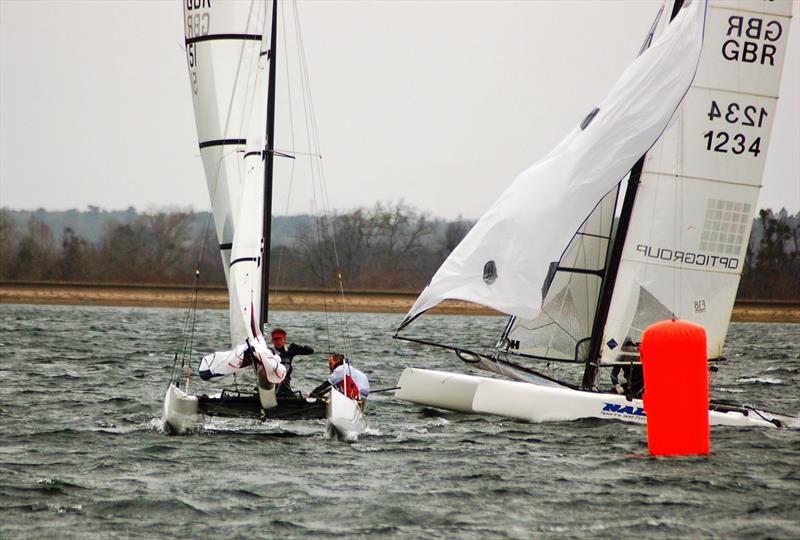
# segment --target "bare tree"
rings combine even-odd
[[[9,211],[5,209],[0,209],[0,278],[10,278],[13,261],[15,259],[17,250],[16,225]]]
[[[400,202],[393,204],[377,204],[371,209],[360,208],[345,214],[336,214],[330,219],[319,219],[316,225],[303,228],[298,235],[298,250],[306,263],[306,271],[311,273],[323,284],[331,286],[340,272],[347,286],[369,288],[417,288],[422,260],[426,262],[431,257],[425,241],[434,233],[435,225],[425,215]],[[334,238],[338,257],[338,268],[333,251]]]
[[[63,280],[72,281],[90,281],[95,279],[95,265],[91,263],[93,253],[94,249],[83,239],[78,236],[71,227],[66,227],[63,233],[62,248],[58,263],[58,277]]]
[[[10,278],[20,280],[42,280],[55,278],[55,265],[57,258],[54,237],[48,225],[42,220],[33,216],[29,219],[27,234],[20,240],[16,257],[11,266]]]
[[[443,259],[447,257],[463,239],[472,227],[473,223],[465,221],[459,218],[457,221],[450,222],[446,224],[442,246],[440,251]]]
[[[134,225],[126,224],[120,225],[112,222],[107,225],[106,232],[102,241],[101,256],[104,262],[102,276],[104,281],[123,283],[137,283],[148,282],[154,277],[145,255],[146,245],[141,233],[141,228]]]
[[[139,234],[146,242],[144,253],[152,270],[156,272],[163,280],[168,280],[170,277],[193,270],[185,267],[187,263],[187,255],[192,244],[191,229],[193,213],[184,211],[162,211],[143,215],[137,225],[140,229]]]

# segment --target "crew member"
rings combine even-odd
[[[277,352],[286,368],[286,375],[284,379],[277,388],[276,393],[277,396],[296,396],[291,387],[291,376],[293,369],[292,364],[294,356],[311,354],[315,351],[311,347],[292,343],[287,347],[286,342],[287,333],[282,328],[276,328],[271,333],[272,348]]]
[[[334,353],[329,356],[328,363],[331,372],[328,380],[321,384],[309,394],[313,397],[317,397],[322,395],[328,391],[331,386],[352,399],[366,399],[370,392],[370,388],[367,375],[353,366],[342,354]]]
[[[611,380],[616,392],[630,398],[641,398],[644,391],[644,383],[643,372],[638,347],[630,337],[626,337],[623,343],[620,354],[616,361],[621,362],[630,361],[629,365],[616,365],[612,368],[611,375]],[[619,381],[621,373],[623,380]]]

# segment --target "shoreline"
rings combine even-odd
[[[181,286],[98,284],[76,283],[0,282],[0,304],[17,304],[92,305],[141,307],[187,307],[191,298],[192,288]],[[284,289],[271,294],[271,307],[278,310],[319,311],[343,309],[350,312],[379,313],[407,313],[419,293],[396,291],[347,291],[344,306],[340,296],[334,291],[303,289]],[[746,322],[800,323],[800,301],[739,300],[734,307],[731,321]],[[463,301],[447,300],[429,312],[431,313],[469,315],[503,316],[494,310]],[[229,306],[227,289],[220,287],[203,287],[198,289],[197,307],[204,309],[225,309]]]

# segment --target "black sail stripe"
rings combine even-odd
[[[222,250],[231,250],[232,248],[232,243],[221,243],[223,244],[219,244],[219,249]]]
[[[235,264],[242,262],[256,262],[260,261],[258,257],[242,257],[244,258],[239,258],[235,260],[230,263],[229,267],[231,267]]]
[[[226,33],[224,34],[211,34],[192,37],[184,39],[187,45],[200,42],[219,40],[254,40],[259,41],[262,39],[262,35],[256,34],[246,34]]]
[[[271,153],[275,156],[291,159],[296,159],[295,156],[273,150]],[[252,151],[245,153],[244,158],[255,156],[263,157],[264,153],[263,151]]]
[[[203,141],[199,143],[199,149],[216,146],[231,145],[245,145],[247,141],[244,139],[217,139],[213,140]]]

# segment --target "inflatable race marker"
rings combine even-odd
[[[647,422],[648,448],[652,455],[673,455],[710,454],[709,407],[709,389],[706,347],[706,331],[702,326],[688,321],[671,320],[654,323],[645,330],[640,349],[645,381],[644,405]]]

